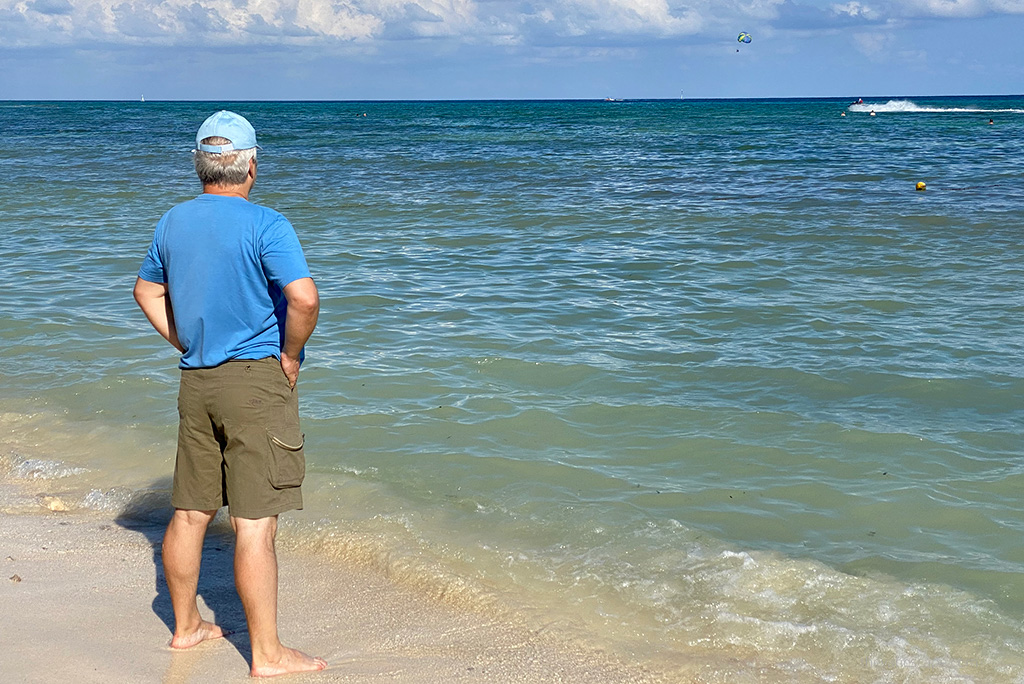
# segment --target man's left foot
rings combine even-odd
[[[205,641],[222,638],[231,634],[231,632],[223,630],[220,626],[202,620],[199,628],[193,632],[181,635],[175,634],[170,643],[171,648],[179,650],[189,649]]]

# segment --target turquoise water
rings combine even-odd
[[[1024,510],[1019,491],[1024,479],[1024,240],[1024,98],[869,98],[862,108],[827,100],[566,102],[231,103],[256,125],[263,148],[254,200],[284,212],[296,226],[321,292],[323,310],[300,381],[310,469],[306,511],[289,517],[287,537],[331,562],[373,562],[410,586],[479,608],[498,598],[514,601],[535,618],[695,681],[1024,682]],[[189,156],[195,128],[217,103],[6,103],[0,103],[0,320],[4,478],[59,492],[76,507],[119,511],[147,491],[165,492],[174,456],[176,356],[146,325],[129,292],[161,212],[198,192]]]

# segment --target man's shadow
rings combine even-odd
[[[222,509],[209,526],[204,542],[197,593],[203,618],[220,626],[229,633],[225,639],[251,664],[252,656],[244,612],[235,588],[233,561],[235,542],[228,518]],[[168,644],[174,629],[174,614],[164,573],[162,557],[162,542],[165,530],[174,510],[170,502],[170,478],[163,478],[153,483],[151,489],[135,493],[124,509],[114,520],[122,527],[142,534],[148,539],[153,550],[153,555],[156,595],[152,604],[153,612],[166,624],[169,631]],[[208,610],[203,610],[204,602]]]

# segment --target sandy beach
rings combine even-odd
[[[192,650],[177,653],[169,648],[171,611],[162,575],[159,545],[162,531],[158,525],[87,513],[47,510],[53,502],[37,496],[38,511],[4,513],[0,518],[0,608],[4,615],[0,669],[6,682],[227,682],[248,680],[249,646],[243,615],[233,586],[231,538],[221,529],[208,535],[200,586],[201,605],[220,624],[237,631],[227,639],[204,643]],[[530,629],[511,614],[495,617],[462,611],[396,586],[385,577],[365,568],[326,567],[298,551],[280,551],[282,641],[328,659],[329,669],[321,673],[285,677],[286,681],[439,683],[457,681],[506,682],[651,682],[666,681],[655,673],[544,630]]]

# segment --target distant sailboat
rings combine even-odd
[[[140,102],[145,102],[145,99],[143,94],[140,99]]]

